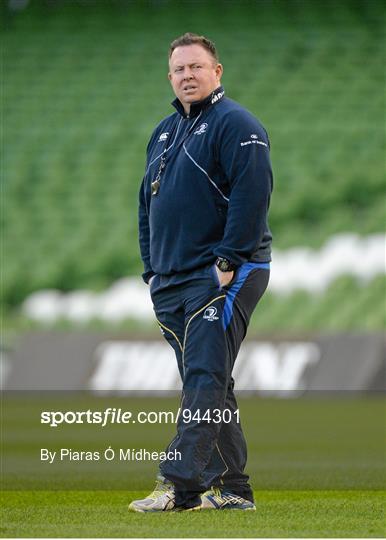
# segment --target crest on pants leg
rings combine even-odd
[[[217,315],[217,308],[213,306],[209,306],[205,311],[203,315],[203,319],[205,319],[209,321],[214,321],[219,319],[219,317]]]

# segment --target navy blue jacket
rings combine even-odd
[[[235,102],[225,97],[223,88],[220,87],[205,99],[191,105],[190,114],[186,115],[178,98],[173,103],[177,111],[160,122],[151,136],[147,149],[147,165],[140,191],[139,222],[139,235],[141,254],[144,265],[143,279],[147,282],[153,274],[169,276],[176,274],[190,272],[214,262],[218,256],[224,257],[238,266],[248,261],[257,262],[270,262],[272,236],[266,222],[273,182],[269,153],[269,140],[266,130],[252,114]],[[159,172],[162,154],[165,159],[165,166],[161,172],[159,192],[155,195],[151,195],[151,184]]]

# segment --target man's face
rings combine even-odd
[[[205,98],[220,85],[220,81],[223,70],[222,65],[217,63],[210,53],[200,45],[196,44],[178,47],[173,52],[169,62],[169,72],[168,76],[175,94],[182,104],[186,112],[189,112],[191,103]]]

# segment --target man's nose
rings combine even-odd
[[[189,80],[193,78],[193,75],[191,70],[189,69],[191,68],[186,68],[185,72],[184,73],[184,80]]]

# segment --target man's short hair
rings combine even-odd
[[[219,58],[214,42],[203,36],[189,32],[177,38],[170,44],[169,53],[169,60],[172,55],[173,51],[178,47],[182,46],[186,46],[196,44],[200,45],[211,54],[217,64],[219,62]]]

